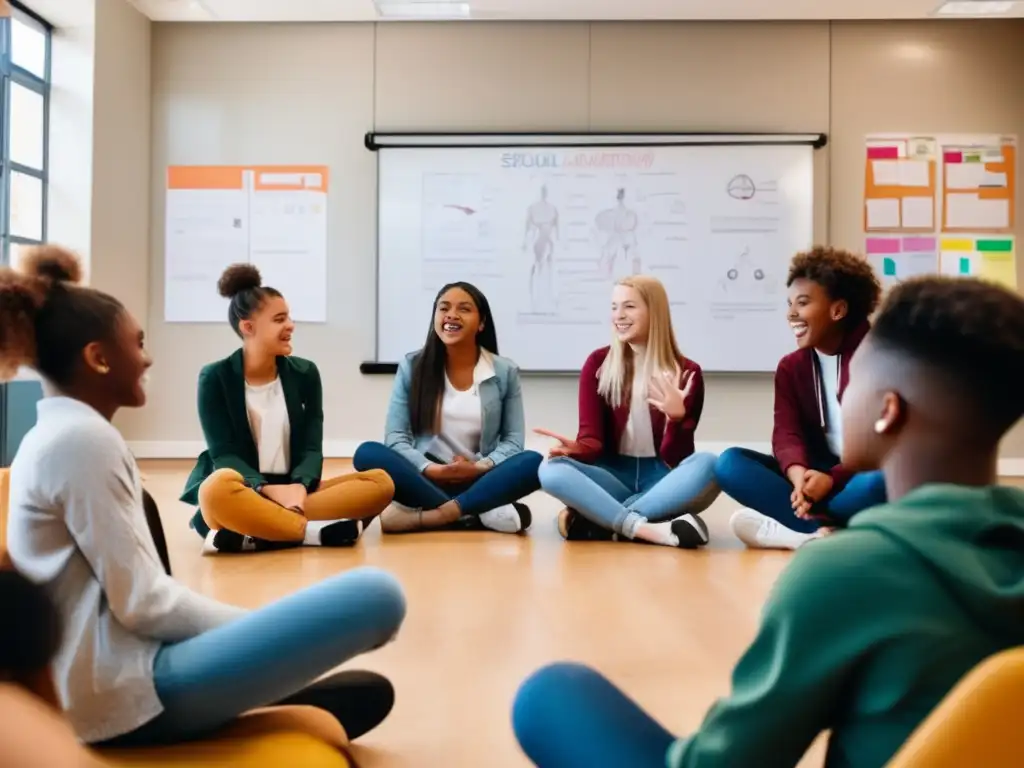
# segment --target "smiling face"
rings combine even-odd
[[[847,313],[846,301],[833,301],[824,287],[813,281],[803,278],[798,278],[790,285],[788,300],[788,320],[800,348],[810,347],[819,348],[826,346],[838,336],[842,335],[842,322]]]
[[[479,310],[471,295],[461,288],[453,287],[443,293],[436,302],[434,316],[434,332],[445,345],[449,346],[465,343],[476,344],[477,335],[482,328],[482,322]]]
[[[289,307],[283,297],[270,295],[266,297],[257,310],[247,319],[240,321],[240,331],[246,343],[255,346],[266,354],[276,356],[289,356],[292,352],[292,337],[295,326],[290,317]]]
[[[125,311],[121,316],[110,339],[102,343],[102,356],[106,361],[110,373],[103,377],[111,388],[112,399],[118,406],[129,407],[139,407],[144,406],[147,398],[145,386],[145,380],[152,361],[145,348],[143,331],[139,323],[129,312]]]
[[[635,287],[624,285],[616,285],[613,290],[611,319],[614,333],[620,342],[644,345],[647,341],[649,336],[649,311],[647,305]]]

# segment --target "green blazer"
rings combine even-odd
[[[286,477],[266,477],[259,472],[258,450],[252,435],[246,407],[242,349],[228,357],[203,367],[198,380],[198,411],[207,449],[201,454],[188,478],[180,501],[197,506],[199,485],[217,469],[235,469],[249,486],[256,488],[269,483],[302,483],[311,493],[318,487],[322,473],[323,416],[321,379],[316,365],[311,361],[292,356],[277,358],[277,369],[285,399],[290,425],[290,471]],[[203,537],[209,531],[198,511],[192,520],[192,525]]]

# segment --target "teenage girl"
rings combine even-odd
[[[1024,301],[1018,293],[980,280],[930,277],[908,280],[893,289],[852,363],[851,382],[843,402],[843,459],[852,470],[883,471],[889,502],[857,514],[843,532],[799,549],[767,599],[759,631],[733,671],[730,692],[711,706],[698,729],[679,739],[598,672],[578,664],[555,664],[535,674],[521,688],[514,703],[513,722],[517,738],[533,764],[543,768],[756,766],[760,768],[792,768],[821,734],[829,732],[827,766],[866,768],[888,765],[910,736],[966,674],[984,660],[1024,642],[1024,490],[998,484],[999,442],[1024,413]],[[1009,756],[975,765],[1017,765],[1021,759]],[[632,667],[651,669],[644,658]]]
[[[536,474],[542,458],[538,453],[524,450],[524,412],[518,367],[509,359],[499,356],[494,321],[487,298],[471,284],[459,282],[442,287],[433,305],[431,322],[423,348],[408,355],[400,364],[388,409],[385,443],[365,443],[358,448],[352,461],[357,470],[385,470],[395,481],[395,503],[380,517],[384,532],[395,533],[452,527],[481,528],[510,533],[526,530],[531,523],[531,511],[519,500],[540,487]]]
[[[199,415],[207,446],[188,479],[181,501],[200,505],[190,524],[204,539],[204,553],[263,549],[302,544],[309,546],[344,546],[354,544],[365,525],[390,503],[395,486],[385,472],[378,470],[346,474],[321,482],[323,426],[322,385],[315,363],[292,355],[293,324],[286,301],[276,289],[262,285],[258,269],[245,263],[229,267],[219,281],[219,291],[229,300],[228,321],[242,340],[242,347],[224,359],[206,366],[199,375],[198,396]]]
[[[719,457],[715,472],[722,490],[746,507],[731,516],[732,531],[750,548],[794,549],[821,535],[820,529],[842,524],[859,511],[886,501],[884,482],[880,472],[853,474],[841,462],[843,426],[840,402],[849,381],[849,362],[870,328],[868,319],[879,301],[880,285],[867,260],[842,250],[818,246],[793,258],[789,273],[789,321],[799,348],[781,359],[775,377],[775,407],[772,457],[744,448],[730,448]]]
[[[667,294],[658,279],[637,275],[619,281],[613,290],[611,311],[612,343],[592,353],[584,364],[579,383],[579,430],[575,440],[541,429],[535,431],[559,441],[538,471],[543,489],[567,505],[559,515],[559,530],[567,540],[623,538],[690,549],[708,543],[707,527],[697,515],[706,509],[720,493],[713,472],[715,456],[695,452],[694,437],[704,403],[704,386],[700,365],[683,356],[674,337]],[[657,525],[672,521],[671,526]]]
[[[31,366],[44,378],[46,397],[38,404],[37,422],[24,438],[11,469],[8,544],[12,566],[33,582],[44,585],[55,601],[64,636],[52,664],[53,679],[66,716],[83,742],[164,743],[206,736],[244,712],[292,697],[327,671],[392,639],[404,620],[405,602],[399,583],[384,571],[362,568],[343,573],[251,613],[193,593],[166,573],[147,523],[139,471],[130,450],[111,421],[122,407],[142,407],[146,399],[143,379],[151,364],[140,325],[118,300],[100,291],[77,285],[81,270],[75,256],[51,246],[28,250],[20,270],[0,269],[0,377],[11,378],[21,364]]]

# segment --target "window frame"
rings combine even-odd
[[[10,263],[12,245],[29,245],[40,244],[46,241],[48,229],[49,174],[49,139],[53,25],[16,0],[9,0],[11,16],[0,20],[0,264]],[[10,152],[11,122],[11,96],[13,83],[24,87],[42,96],[43,104],[43,140],[42,167],[37,168],[13,161]],[[11,179],[14,172],[38,179],[41,185],[41,226],[39,239],[11,234]],[[45,48],[44,72],[42,77],[14,63],[12,59],[12,21],[15,17],[19,21],[34,27],[44,34]]]

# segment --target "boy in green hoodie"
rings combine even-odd
[[[999,440],[1024,414],[1024,302],[1020,295],[981,281],[933,277],[904,282],[891,292],[872,329],[852,360],[849,386],[843,400],[843,463],[853,471],[883,470],[889,503],[856,515],[846,529],[800,549],[775,586],[765,608],[760,631],[734,670],[731,695],[716,703],[692,737],[677,739],[598,673],[576,664],[555,664],[535,674],[519,689],[512,718],[519,743],[536,766],[550,767],[792,768],[822,731],[831,730],[827,768],[881,768],[962,676],[991,654],[1024,643],[1024,490],[995,485]]]

